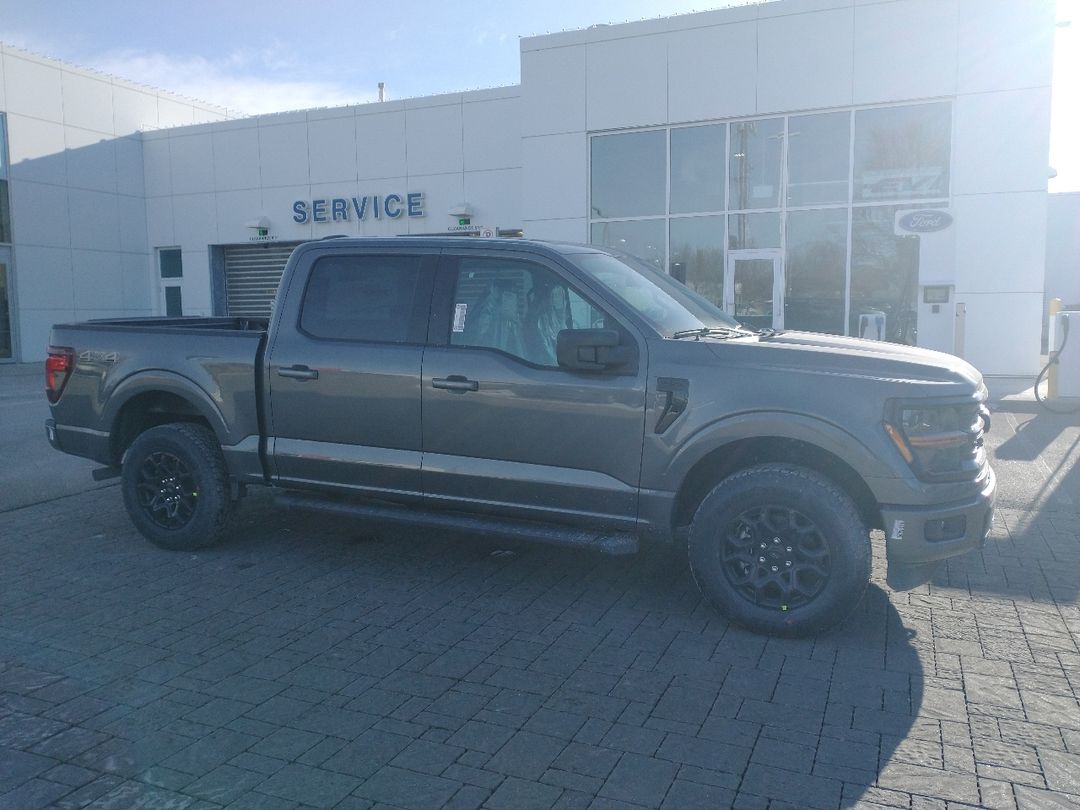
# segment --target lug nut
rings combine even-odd
[[[766,562],[766,558],[762,556],[763,557],[759,557],[759,563],[764,563]]]
[[[771,566],[771,570],[772,572],[776,572],[778,571],[778,567],[774,565],[775,566]]]

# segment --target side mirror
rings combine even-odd
[[[617,331],[604,329],[565,329],[558,332],[556,350],[558,366],[571,371],[599,372],[632,366],[636,359],[636,349],[631,346],[620,346],[620,336]]]

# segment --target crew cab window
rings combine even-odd
[[[557,365],[556,356],[557,334],[564,329],[608,328],[609,318],[551,270],[531,262],[483,258],[461,260],[453,299],[450,345],[493,348],[537,365],[553,367]]]
[[[303,301],[299,329],[315,338],[397,343],[410,343],[410,327],[420,272],[421,258],[396,256],[333,256],[319,259],[312,269]]]

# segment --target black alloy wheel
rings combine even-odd
[[[725,617],[755,632],[783,636],[809,636],[841,622],[859,602],[869,582],[871,563],[869,531],[851,497],[832,480],[818,471],[783,463],[769,463],[743,469],[718,482],[702,500],[690,524],[688,556],[692,573],[705,598]]]
[[[223,536],[233,509],[229,477],[221,447],[214,433],[205,425],[189,423],[171,423],[150,428],[139,435],[125,453],[122,466],[122,489],[125,506],[132,523],[149,540],[160,547],[173,550],[197,550],[211,545]]]
[[[199,491],[191,470],[182,460],[172,453],[160,451],[152,453],[145,458],[139,468],[137,490],[139,504],[151,521],[162,528],[173,530],[182,528],[189,523],[195,512]]]
[[[734,590],[755,605],[785,611],[807,604],[817,597],[827,585],[831,572],[831,561],[828,543],[815,523],[796,509],[786,507],[762,506],[740,513],[724,532],[721,554],[724,573]]]

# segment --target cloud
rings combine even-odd
[[[287,49],[267,48],[263,49],[239,49],[215,59],[189,55],[179,56],[136,50],[112,50],[92,59],[93,68],[112,75],[218,105],[238,114],[257,114],[368,102],[375,99],[375,91],[363,92],[340,83],[292,78],[301,72],[297,64],[283,55]]]

